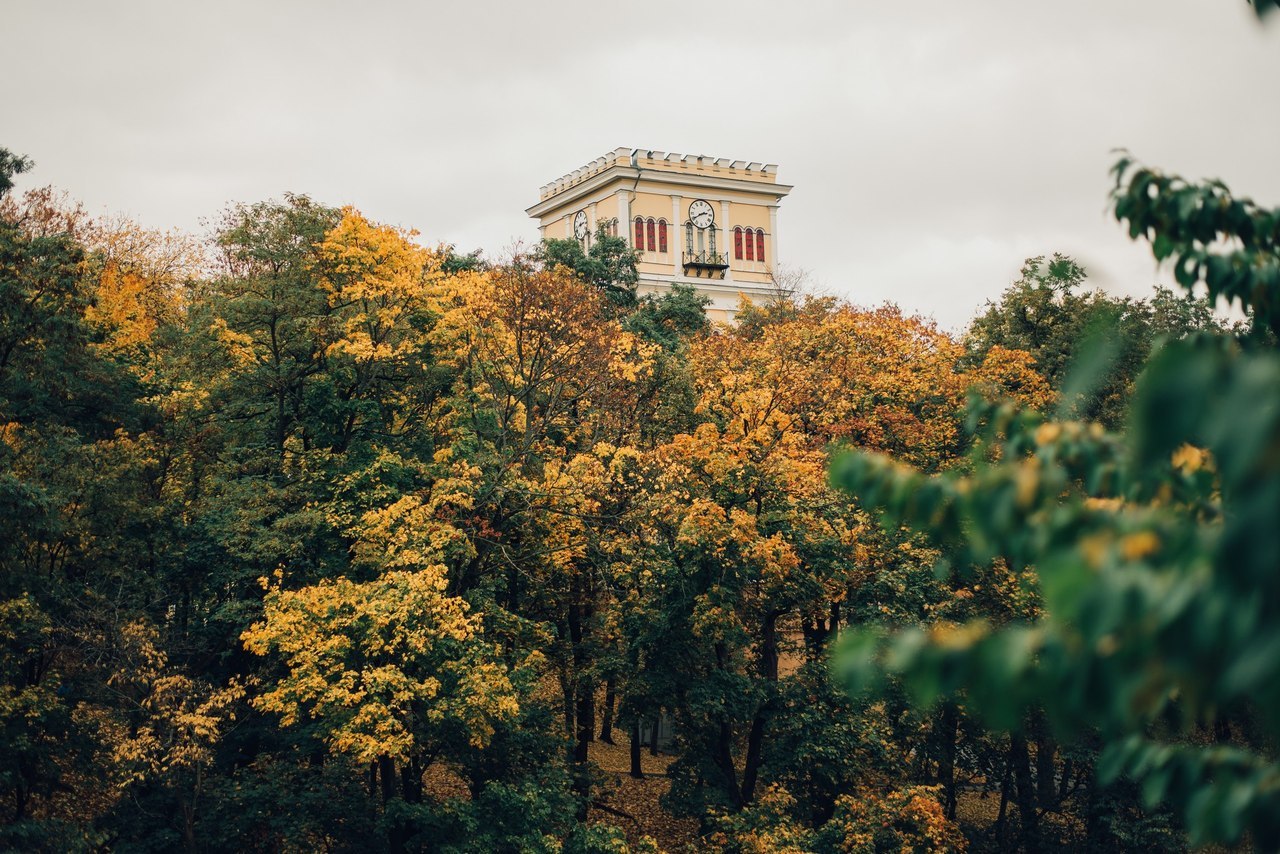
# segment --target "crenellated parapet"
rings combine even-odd
[[[540,201],[545,201],[615,167],[744,180],[776,184],[777,165],[714,157],[620,147],[549,183],[540,187]]]

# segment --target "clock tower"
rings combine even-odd
[[[538,222],[542,238],[574,238],[586,244],[601,225],[639,251],[639,295],[664,293],[675,283],[687,283],[710,300],[706,313],[714,320],[732,321],[744,296],[761,303],[773,296],[772,275],[777,259],[777,209],[792,187],[776,182],[776,165],[626,148],[619,148],[541,188],[539,202],[526,210]]]

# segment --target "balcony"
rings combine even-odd
[[[714,278],[724,278],[725,272],[728,268],[727,254],[704,251],[695,253],[682,253],[684,272],[686,276]]]

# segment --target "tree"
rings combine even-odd
[[[888,634],[865,630],[849,634],[836,665],[850,685],[867,690],[892,672],[924,706],[962,691],[966,704],[994,726],[1019,733],[1028,709],[1042,708],[1059,739],[1080,739],[1096,732],[1104,744],[1097,772],[1103,783],[1127,775],[1138,783],[1149,807],[1168,802],[1179,811],[1193,843],[1250,841],[1263,849],[1280,844],[1280,767],[1270,746],[1280,726],[1276,712],[1280,679],[1280,596],[1274,571],[1280,546],[1280,463],[1272,451],[1280,441],[1280,357],[1270,345],[1276,322],[1280,213],[1234,200],[1219,181],[1200,186],[1133,165],[1127,156],[1116,165],[1115,214],[1135,235],[1149,238],[1157,258],[1175,257],[1178,283],[1238,300],[1254,319],[1254,331],[1242,344],[1219,331],[1164,345],[1141,375],[1125,433],[1111,434],[1100,425],[1039,415],[1006,405],[975,404],[970,423],[987,425],[971,471],[925,476],[880,456],[855,452],[836,462],[832,476],[893,526],[907,525],[938,540],[952,566],[985,565],[996,559],[1022,570],[1044,600],[1043,615],[1031,622],[1000,627],[978,620]],[[1214,724],[1222,744],[1197,737]]]
[[[29,158],[11,153],[8,149],[0,147],[0,200],[7,196],[14,185],[13,180],[14,176],[21,174],[29,170],[33,165]]]
[[[261,442],[283,458],[288,441],[303,432],[303,411],[309,379],[323,370],[323,347],[317,331],[331,312],[326,292],[314,281],[319,248],[327,233],[340,222],[342,212],[316,204],[304,196],[289,196],[284,202],[237,206],[225,213],[217,241],[220,275],[213,283],[207,304],[214,314],[210,327],[231,358],[236,370],[223,374],[239,388],[228,388],[239,411],[228,412],[228,420],[260,425]]]
[[[840,794],[878,774],[875,756],[890,750],[874,733],[884,722],[883,710],[858,709],[861,719],[847,727],[830,727],[823,712],[851,713],[822,668],[794,665],[823,660],[830,637],[864,608],[898,607],[915,613],[947,597],[927,571],[923,553],[904,538],[876,538],[857,509],[845,507],[823,482],[827,445],[840,440],[883,449],[936,469],[956,462],[964,388],[974,380],[1042,404],[1048,389],[1029,367],[1027,355],[997,349],[977,370],[964,371],[959,343],[930,325],[888,307],[867,312],[826,298],[745,308],[738,326],[694,341],[688,359],[694,383],[693,423],[646,454],[641,481],[653,485],[636,511],[639,555],[620,578],[628,637],[640,674],[630,683],[639,701],[674,711],[681,756],[672,764],[672,807],[707,820],[714,811],[746,809],[765,785],[784,781],[793,797],[806,796],[802,820],[820,825],[830,820]],[[905,596],[905,577],[916,587]]]
[[[443,594],[448,581],[442,566],[427,566],[413,572],[390,572],[373,582],[358,584],[342,578],[292,592],[274,589],[268,593],[264,620],[245,631],[246,648],[259,655],[281,655],[287,675],[254,701],[259,709],[278,713],[286,727],[308,717],[319,721],[322,738],[331,750],[381,765],[384,797],[391,797],[396,779],[393,763],[405,763],[418,774],[442,751],[485,746],[494,733],[495,722],[513,717],[518,709],[505,669],[482,642],[479,623],[461,599]],[[420,795],[407,771],[404,788],[410,799]]]
[[[589,238],[585,252],[582,243],[575,239],[544,239],[534,258],[549,269],[566,267],[607,296],[611,304],[623,309],[632,307],[636,301],[635,293],[638,276],[639,250],[631,249],[624,238],[608,234],[604,223],[600,223],[594,236]]]
[[[1067,403],[1082,420],[1097,420],[1113,430],[1122,426],[1134,383],[1154,347],[1166,336],[1182,337],[1201,330],[1226,330],[1227,326],[1213,315],[1212,302],[1189,292],[1179,298],[1167,289],[1157,288],[1150,300],[1111,297],[1098,290],[1081,294],[1076,291],[1086,280],[1086,271],[1071,258],[1055,253],[1047,263],[1043,256],[1027,259],[1017,280],[1004,293],[998,303],[988,303],[985,311],[973,320],[965,336],[966,347],[974,360],[982,359],[995,347],[1026,351],[1033,356],[1035,369],[1058,392],[1064,392],[1069,374],[1094,340],[1105,336],[1112,354],[1106,375],[1097,377],[1087,396],[1074,389]]]
[[[668,352],[676,352],[692,338],[710,331],[711,325],[705,314],[705,308],[710,302],[709,298],[698,295],[693,285],[674,283],[670,291],[659,296],[649,295],[642,299],[637,306],[623,321],[624,328],[660,345]]]
[[[113,218],[95,219],[50,189],[0,199],[0,511],[0,746],[9,762],[0,772],[0,848],[75,850],[126,847],[197,850],[355,847],[373,837],[408,850],[626,850],[615,829],[578,821],[600,794],[584,750],[606,646],[616,647],[611,580],[631,541],[618,524],[637,492],[634,447],[645,412],[667,405],[652,368],[664,345],[627,329],[603,292],[564,265],[490,264],[417,244],[416,235],[298,197],[231,208],[208,246]],[[654,320],[677,350],[692,321]],[[559,678],[565,691],[566,722],[544,687]],[[429,792],[430,775],[450,792]]]
[[[34,228],[25,205],[4,197],[0,217],[0,513],[0,749],[9,759],[0,780],[2,846],[16,848],[69,846],[84,835],[76,819],[90,821],[94,816],[62,808],[64,774],[91,773],[105,740],[92,722],[101,711],[94,695],[104,676],[85,653],[100,617],[95,589],[110,579],[117,580],[123,606],[132,608],[137,588],[123,571],[135,554],[122,527],[131,510],[136,471],[120,465],[146,409],[138,403],[140,389],[120,362],[100,348],[101,330],[87,317],[93,301],[86,248],[71,235]],[[0,198],[9,191],[11,175],[30,163],[0,150]]]

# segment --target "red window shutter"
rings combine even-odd
[[[668,241],[667,224],[665,220],[659,220],[658,225],[658,252],[664,254],[668,252]]]
[[[655,222],[651,217],[647,222],[647,245],[648,251],[656,251],[655,227]]]
[[[743,236],[741,227],[734,227],[734,254],[735,260],[743,260]]]
[[[757,230],[756,235],[756,260],[760,262],[765,262],[765,235],[763,230]]]
[[[640,250],[644,249],[644,237],[643,230],[644,222],[641,217],[636,217],[634,221],[634,248]]]
[[[754,253],[754,248],[752,236],[753,233],[751,229],[746,229],[745,238],[745,258],[747,261],[751,261],[755,260]]]

